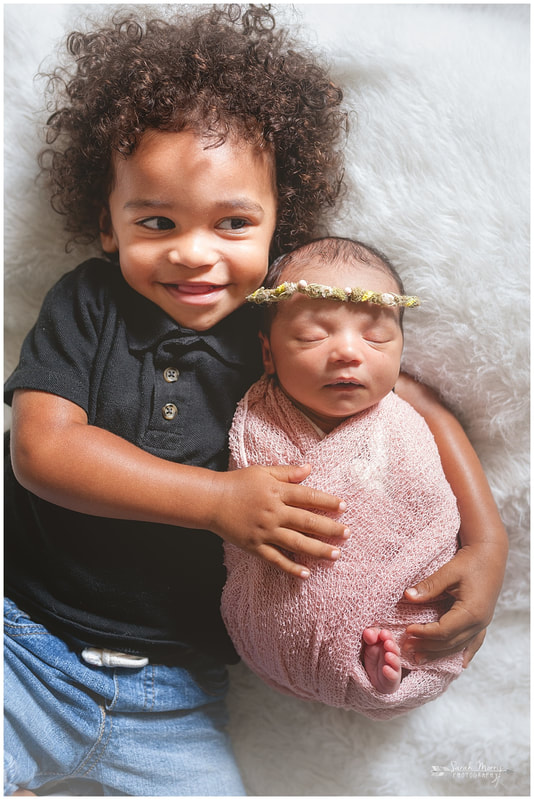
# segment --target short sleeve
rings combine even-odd
[[[45,298],[36,323],[23,342],[19,363],[5,384],[4,397],[6,404],[11,404],[14,391],[18,389],[29,389],[47,392],[63,397],[88,411],[91,374],[98,349],[101,330],[104,320],[107,302],[105,286],[98,277],[114,267],[101,260],[91,259],[61,278],[49,292]]]

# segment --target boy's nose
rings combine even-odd
[[[210,244],[209,239],[206,235],[191,233],[186,235],[183,235],[173,242],[168,254],[169,261],[174,264],[186,267],[190,269],[196,269],[213,265],[217,259],[217,254]]]

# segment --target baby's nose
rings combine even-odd
[[[336,337],[331,357],[335,360],[349,363],[354,361],[359,362],[362,358],[361,338],[349,331],[346,331]]]

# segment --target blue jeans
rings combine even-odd
[[[11,794],[18,788],[68,795],[199,796],[245,795],[245,791],[233,757],[226,729],[227,716],[224,700],[228,685],[227,670],[223,665],[195,670],[195,678],[185,668],[154,665],[133,669],[90,666],[64,642],[33,621],[10,600],[5,600],[5,638],[4,681],[5,715],[4,731],[5,775],[4,793]]]

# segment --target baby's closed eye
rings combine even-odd
[[[378,333],[374,333],[370,332],[372,333],[367,334],[363,337],[365,341],[374,344],[386,344],[391,341],[392,337],[388,335],[383,335]]]
[[[396,338],[397,329],[392,329],[391,325],[376,325],[365,329],[362,334],[362,337],[365,341],[376,344],[386,344]]]
[[[316,328],[314,329],[309,329],[295,334],[295,341],[303,343],[312,343],[322,341],[328,338],[328,333],[324,330],[320,328]]]

